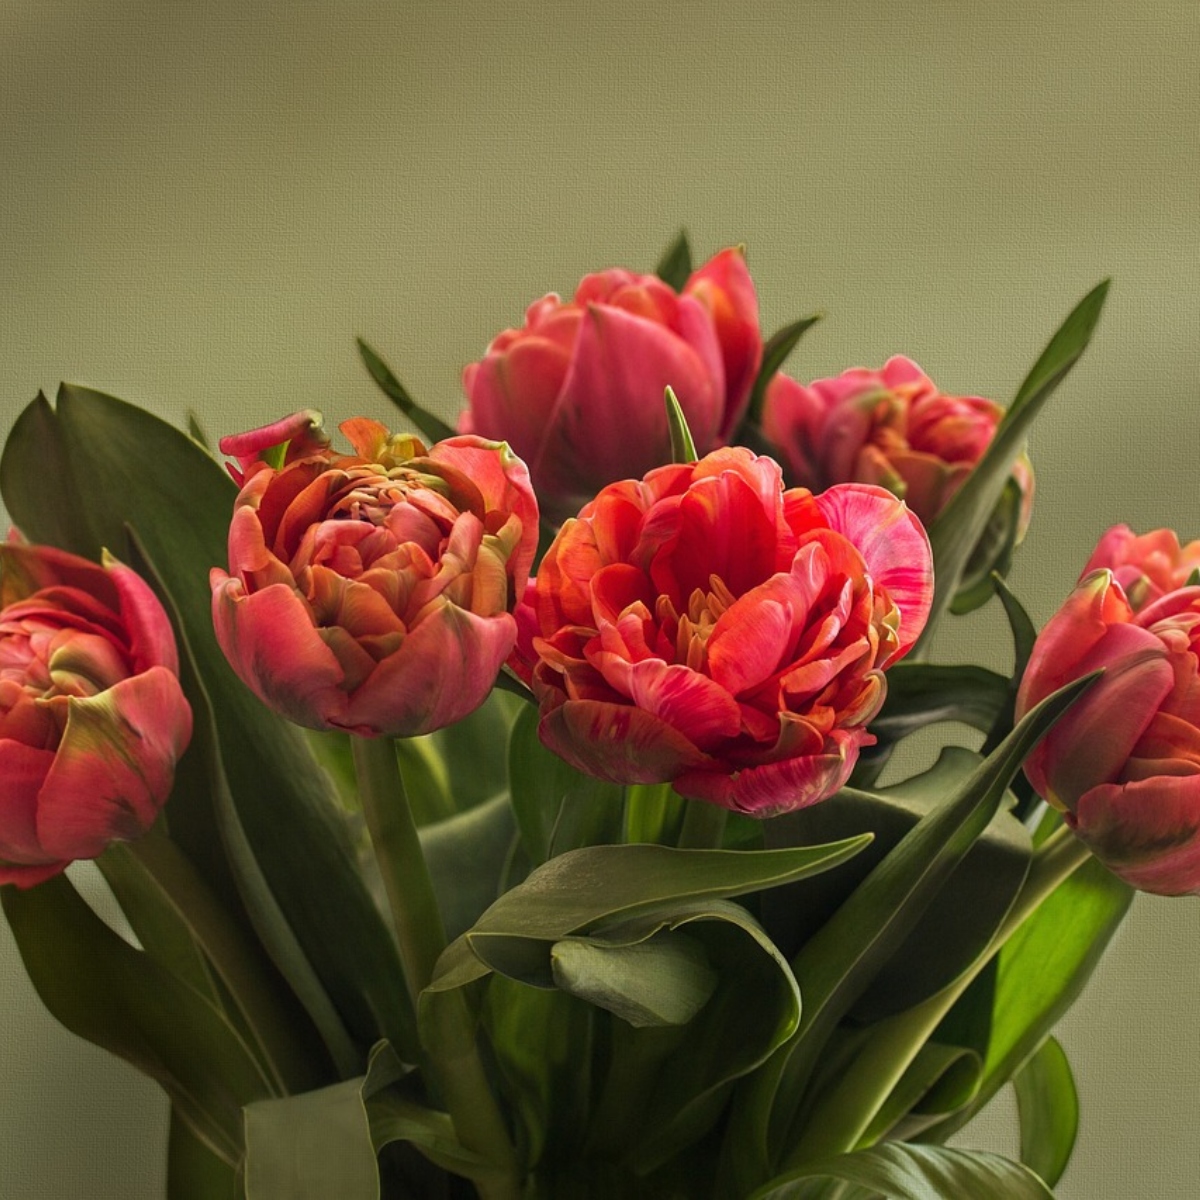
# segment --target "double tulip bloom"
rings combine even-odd
[[[931,555],[924,529],[906,506],[884,489],[859,485],[836,487],[817,497],[802,487],[784,491],[779,465],[742,448],[725,448],[692,464],[670,465],[609,486],[563,527],[540,566],[533,595],[536,654],[531,681],[541,709],[540,736],[549,747],[583,771],[620,783],[672,783],[680,794],[762,817],[812,804],[843,785],[862,748],[875,740],[865,729],[886,695],[883,669],[902,658],[918,637],[928,616],[932,587]]]
[[[901,496],[926,525],[931,524],[970,474],[991,441],[1004,411],[996,402],[980,397],[962,397],[943,394],[914,361],[895,355],[879,370],[851,369],[834,378],[820,379],[807,386],[778,373],[767,388],[763,417],[764,433],[779,450],[791,480],[817,490],[850,480],[878,484]],[[1021,457],[1012,471],[1023,496],[1016,540],[1021,540],[1030,519],[1034,474],[1026,456]]]
[[[110,559],[102,566],[56,549],[11,541],[0,546],[0,882],[29,887],[61,872],[73,860],[97,857],[112,841],[135,839],[149,829],[172,789],[175,765],[190,741],[193,716],[179,684],[176,646],[167,617],[151,590],[134,571]]]
[[[557,523],[572,515],[608,483],[639,475],[671,459],[670,442],[663,401],[666,386],[673,388],[701,453],[726,442],[744,412],[763,355],[755,291],[740,250],[726,249],[695,272],[679,293],[658,278],[613,268],[585,277],[568,303],[551,293],[528,308],[524,327],[503,332],[492,341],[483,360],[467,367],[462,378],[469,405],[460,422],[461,430],[507,441],[528,464],[544,515]]]
[[[536,547],[539,513],[524,464],[504,445],[473,436],[452,437],[427,450],[417,438],[391,434],[378,422],[358,417],[340,425],[354,452],[335,453],[313,412],[301,412],[265,428],[221,440],[221,450],[238,461],[230,471],[241,485],[228,535],[229,571],[211,571],[214,623],[219,642],[235,671],[266,704],[301,725],[367,735],[412,736],[456,722],[484,702],[516,639],[516,623],[511,611],[525,587]]]
[[[1174,534],[1164,529],[1138,539],[1123,525],[1106,533],[1089,563],[1089,571],[1037,640],[1018,694],[1019,715],[1066,682],[1103,667],[1104,674],[1050,731],[1026,762],[1025,771],[1038,794],[1065,813],[1066,822],[1106,866],[1137,889],[1167,895],[1200,893],[1200,586],[1186,586],[1195,569],[1196,543],[1181,550]]]

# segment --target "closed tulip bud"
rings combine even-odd
[[[462,380],[469,404],[460,421],[461,430],[508,441],[527,462],[545,516],[560,523],[610,482],[641,474],[670,460],[670,441],[663,400],[668,385],[675,391],[701,453],[726,440],[743,412],[763,355],[755,292],[740,251],[726,250],[694,273],[679,294],[658,278],[614,268],[585,277],[568,303],[551,294],[529,306],[523,328],[504,331],[493,340],[484,359],[465,368]]]
[[[71,861],[97,857],[111,842],[133,840],[149,830],[172,788],[175,766],[190,740],[193,716],[179,684],[177,652],[168,618],[150,588],[133,570],[107,557],[103,566],[53,548],[11,541],[0,546],[0,882],[29,887],[61,872]]]
[[[1026,761],[1025,771],[1036,792],[1064,812],[1066,822],[1108,868],[1137,889],[1167,895],[1200,894],[1200,587],[1181,587],[1136,610],[1109,569],[1089,573],[1038,637],[1017,697],[1018,717],[1065,683],[1102,668],[1105,673],[1046,735]]]

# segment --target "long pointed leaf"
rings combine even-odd
[[[1083,354],[1097,325],[1110,283],[1107,279],[1087,294],[1067,317],[1029,373],[1001,421],[985,453],[961,487],[928,530],[934,555],[936,585],[932,609],[920,645],[926,645],[938,620],[952,601],[971,555],[1000,498],[1012,468],[1027,439],[1030,427],[1044,404]]]

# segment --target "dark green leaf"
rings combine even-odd
[[[180,1118],[207,1148],[231,1166],[239,1162],[242,1148],[241,1109],[244,1104],[272,1095],[271,1085],[237,1032],[208,1000],[124,941],[93,913],[65,876],[57,876],[25,892],[9,884],[0,889],[0,897],[27,972],[44,1005],[67,1029],[124,1059],[164,1087]]]
[[[218,648],[212,628],[208,570],[223,561],[235,487],[222,468],[185,434],[137,408],[88,389],[63,384],[55,412],[40,398],[21,415],[8,440],[1,469],[8,511],[31,540],[52,543],[97,560],[103,546],[126,558],[126,525],[132,527],[174,601],[211,702],[230,794],[249,846],[304,951],[355,1038],[364,1049],[388,1029],[401,1044],[406,1036],[395,1021],[407,1002],[395,950],[381,918],[360,879],[329,781],[316,766],[302,733],[267,710],[235,676]],[[221,878],[208,862],[224,858],[222,840],[206,789],[183,787],[167,806],[173,838],[211,881]],[[46,471],[55,471],[55,488],[45,488]],[[234,905],[237,899],[223,888],[221,900]]]
[[[1007,576],[1018,541],[1022,504],[1022,491],[1011,476],[1006,482],[1000,497],[971,553],[958,588],[950,604],[950,611],[958,615],[966,614],[985,604],[995,592],[995,579]]]
[[[754,1192],[750,1200],[804,1200],[835,1195],[841,1200],[866,1200],[878,1196],[897,1200],[1052,1200],[1052,1192],[1027,1168],[995,1154],[891,1142],[793,1170]],[[821,1189],[834,1181],[850,1185],[850,1190],[830,1192]]]
[[[655,268],[655,274],[677,292],[682,291],[693,271],[692,255],[686,230],[682,229],[664,252]]]
[[[823,317],[818,313],[796,321],[780,329],[764,344],[762,364],[752,388],[751,395],[744,422],[749,425],[760,428],[766,391],[771,380],[782,367],[804,334]]]
[[[1021,824],[1002,808],[944,881],[911,931],[894,948],[850,1011],[855,1021],[873,1022],[921,1002],[956,979],[989,943],[1026,877],[1031,841]],[[898,785],[872,793],[845,789],[830,800],[770,822],[766,830],[771,845],[823,842],[870,830],[876,841],[842,870],[768,893],[762,899],[763,921],[784,954],[794,954],[917,824],[946,805],[979,765],[979,756],[953,745],[945,749],[933,768]],[[988,889],[978,887],[982,878],[990,880]]]
[[[536,706],[525,704],[514,723],[509,748],[509,771],[512,806],[525,852],[535,867],[553,856],[583,846],[621,841],[623,830],[623,788],[578,771],[541,744],[537,731],[539,716]]]
[[[455,435],[455,431],[446,423],[420,406],[407,391],[380,356],[363,340],[363,339],[357,338],[357,345],[362,359],[369,373],[382,391],[420,431],[434,444]]]
[[[880,714],[871,722],[870,729],[875,735],[890,742],[899,740],[930,724],[945,721],[959,721],[983,732],[989,730],[1008,697],[1008,680],[1005,676],[978,666],[966,664],[940,665],[915,662],[902,662],[887,672],[888,687],[886,700]]]
[[[421,829],[420,839],[448,939],[453,939],[468,929],[500,894],[514,841],[517,835],[512,809],[507,793],[501,793],[488,802]]]
[[[765,1166],[786,1149],[791,1162],[802,1161],[801,1155],[822,1154],[823,1146],[813,1146],[800,1120],[803,1093],[827,1037],[903,943],[942,886],[996,814],[1009,781],[1033,745],[1077,697],[1096,680],[1093,675],[1061,689],[1028,714],[1004,743],[967,778],[951,797],[922,820],[872,872],[820,930],[810,938],[792,961],[806,1003],[799,1032],[779,1053],[773,1069],[763,1071],[742,1099],[734,1135],[746,1139],[738,1158],[744,1171],[756,1152]],[[837,1138],[822,1128],[821,1139]]]
[[[1053,1187],[1061,1177],[1071,1157],[1078,1129],[1079,1102],[1070,1065],[1060,1044],[1050,1036],[1013,1078],[1021,1129],[1021,1160]]]
[[[943,1141],[968,1122],[1031,1056],[1081,992],[1132,902],[1133,891],[1094,860],[1090,858],[1056,889],[1017,930],[1000,952],[993,997],[986,991],[968,990],[946,1018],[946,1026],[969,1027],[971,1016],[961,1009],[984,1002],[991,1005],[990,1037],[986,1046],[978,1047],[984,1053],[985,1071],[979,1094],[969,1107],[924,1135],[927,1140]]]
[[[237,1169],[216,1155],[192,1133],[188,1126],[172,1108],[170,1117],[167,1150],[166,1200],[244,1200],[244,1193]]]
[[[994,510],[1035,419],[1043,405],[1082,355],[1097,325],[1109,285],[1105,280],[1081,301],[1058,330],[1023,383],[1001,421],[983,457],[929,529],[934,554],[935,590],[933,605],[920,645],[926,645],[941,614],[945,611],[958,589],[971,555]]]

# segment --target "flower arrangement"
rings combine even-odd
[[[456,431],[416,404],[377,353],[360,342],[366,367],[416,432],[353,416],[332,437],[310,410],[208,446],[197,420],[184,433],[117,399],[70,384],[21,413],[0,459],[0,489],[17,526],[0,550],[0,898],[33,984],[60,1022],[155,1078],[171,1099],[168,1188],[172,1200],[637,1197],[791,1200],[837,1196],[1048,1197],[1070,1158],[1078,1109],[1069,1065],[1053,1034],[1139,889],[1172,896],[1200,892],[1200,543],[1118,527],[1102,538],[1058,613],[1039,634],[1003,579],[1030,520],[1035,478],[1024,448],[1030,424],[1089,344],[1106,294],[1102,283],[1069,314],[1009,405],[945,394],[908,358],[803,384],[781,372],[814,317],[765,338],[743,253],[726,249],[696,270],[682,235],[650,276],[612,269],[585,277],[570,302],[545,296],[463,373],[467,405]],[[927,661],[932,630],[989,602],[1003,606],[1013,635],[1012,672]],[[1019,1099],[1022,1162],[945,1144],[1009,1082]],[[904,739],[950,722],[978,730],[978,750],[947,743],[932,768],[883,783]],[[137,938],[132,946],[92,913],[63,870],[94,858]]]

